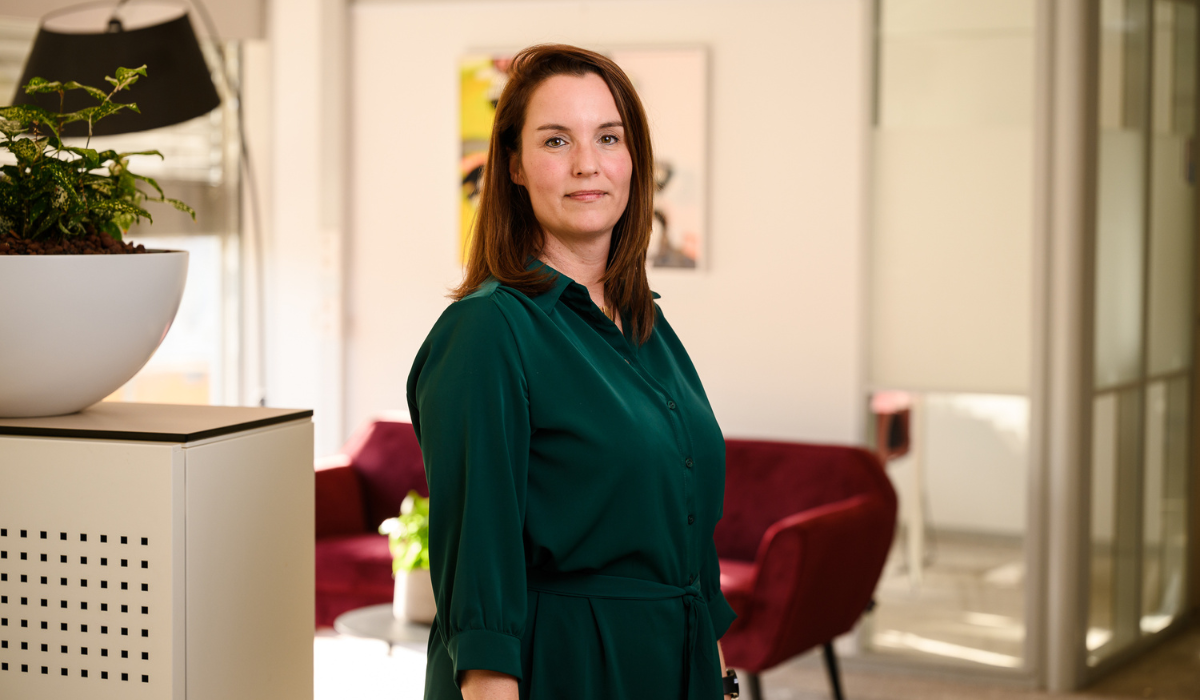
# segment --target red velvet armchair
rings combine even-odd
[[[378,534],[377,528],[384,519],[398,515],[401,501],[413,488],[426,497],[428,490],[421,453],[411,423],[380,417],[367,424],[351,437],[340,453],[317,461],[315,477],[316,523],[315,568],[317,626],[331,626],[338,615],[352,609],[391,601],[393,596],[392,562],[386,536]]]
[[[738,616],[721,641],[727,665],[747,672],[746,685],[756,700],[761,700],[758,673],[816,646],[823,646],[834,697],[841,700],[841,684],[832,639],[851,630],[861,615],[868,609],[893,539],[897,506],[896,495],[877,456],[861,448],[743,440],[726,440],[726,488],[723,518],[716,527],[715,542],[720,562],[722,591]]]

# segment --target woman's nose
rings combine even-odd
[[[595,146],[591,144],[585,144],[581,147],[575,150],[574,174],[577,176],[589,176],[598,172],[598,158],[595,150]]]

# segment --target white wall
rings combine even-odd
[[[919,487],[915,480],[911,455],[889,464],[888,471],[900,496],[900,507],[906,516],[921,491],[926,499],[923,505],[925,525],[936,530],[1021,536],[1027,532],[1026,494],[1029,462],[1030,405],[1028,399],[1019,396],[933,393],[926,395],[922,404],[926,413],[923,434],[913,436],[914,440],[924,440],[924,460]]]
[[[345,36],[346,0],[273,0],[268,5],[270,96],[269,172],[258,174],[266,209],[264,247],[265,345],[266,349],[265,396],[268,406],[314,408],[315,452],[318,457],[334,451],[342,444],[343,290],[343,243],[345,239],[346,128],[345,115],[347,97]]]
[[[709,244],[705,271],[652,271],[651,280],[666,314],[692,355],[726,435],[858,443],[862,435],[864,353],[863,238],[869,75],[869,3],[864,0],[817,0],[516,2],[506,1],[359,2],[351,8],[352,139],[351,230],[347,262],[348,319],[346,425],[348,431],[378,411],[405,406],[405,382],[415,352],[447,303],[445,292],[461,278],[457,259],[458,57],[473,49],[514,49],[537,42],[560,41],[599,49],[702,44],[710,50]]]
[[[889,0],[881,5],[880,101],[875,140],[874,192],[871,245],[871,386],[929,391],[1023,394],[1029,391],[1033,320],[1034,71],[1035,3],[1031,0]]]

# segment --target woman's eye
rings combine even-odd
[[[544,145],[551,147],[558,147],[566,144],[565,140],[560,137],[552,137],[546,141]]]
[[[620,140],[614,135],[609,134],[601,136],[601,142],[606,145],[615,145]]]

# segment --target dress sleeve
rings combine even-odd
[[[420,350],[408,380],[408,399],[413,423],[422,450],[431,499],[429,532],[431,573],[437,608],[438,630],[454,665],[456,685],[461,683],[460,671],[483,668],[521,678],[520,642],[525,624],[527,601],[523,532],[526,501],[530,429],[527,389],[516,341],[497,299],[489,296],[460,300],[447,309]]]
[[[720,588],[720,574],[718,558],[713,538],[708,538],[705,547],[705,552],[701,565],[700,573],[702,590],[707,603],[716,638],[721,639],[737,616],[726,600]]]

